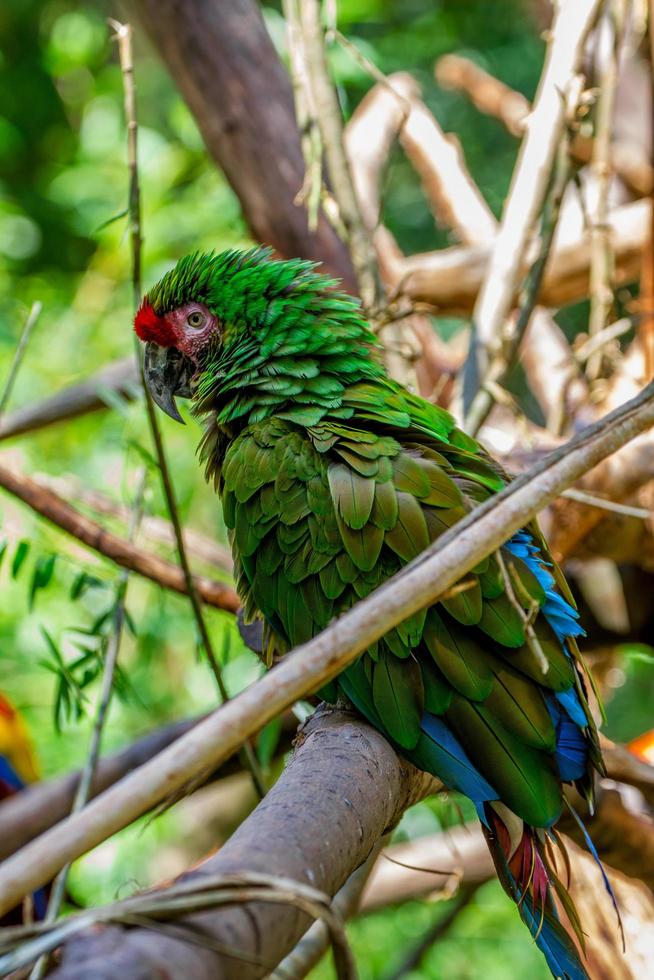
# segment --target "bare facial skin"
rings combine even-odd
[[[196,302],[189,302],[165,315],[165,320],[174,339],[174,346],[197,365],[200,354],[218,327],[218,321],[203,303]]]

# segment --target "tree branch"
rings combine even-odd
[[[126,505],[97,489],[84,484],[80,478],[71,474],[58,477],[53,477],[43,472],[31,478],[38,484],[54,492],[67,500],[75,500],[100,515],[117,519],[126,524],[129,519],[130,510]],[[233,567],[232,557],[229,549],[193,528],[185,528],[183,532],[188,552],[193,554],[197,559],[231,574]],[[174,530],[171,523],[163,518],[153,515],[144,515],[141,521],[139,529],[140,536],[149,541],[154,541],[173,548],[175,544]]]
[[[208,149],[225,174],[240,201],[243,214],[255,240],[270,244],[285,258],[300,256],[324,262],[330,272],[342,278],[347,288],[356,292],[356,282],[347,248],[321,214],[315,233],[309,230],[305,209],[293,203],[303,183],[304,165],[294,111],[292,85],[267,33],[258,3],[248,0],[208,3],[204,0],[138,0],[131,6],[150,35],[196,119]]]
[[[521,138],[524,134],[531,106],[526,97],[508,86],[465,57],[449,54],[440,58],[436,63],[434,71],[437,82],[444,88],[461,91],[480,112],[498,119],[512,135]],[[654,186],[654,170],[641,145],[636,141],[622,139],[614,133],[611,153],[615,171],[637,196],[650,195]],[[578,134],[572,141],[571,154],[581,164],[589,163],[592,155],[593,140]]]
[[[464,374],[464,396],[467,407],[487,369],[488,358],[500,341],[502,327],[511,309],[529,241],[545,199],[555,158],[565,128],[567,92],[583,55],[585,42],[597,15],[600,0],[578,0],[573,4],[565,4],[559,7],[552,30],[551,41],[534,106],[516,164],[499,231],[474,310],[474,340]]]
[[[365,723],[344,712],[323,710],[310,720],[301,733],[297,750],[278,782],[219,852],[181,880],[189,884],[211,875],[240,875],[257,872],[305,883],[331,896],[337,893],[353,870],[364,862],[380,838],[397,823],[405,808],[435,789],[435,781],[400,759],[381,735]],[[146,929],[97,928],[65,944],[62,964],[52,978],[71,980],[84,976],[109,977],[119,970],[124,977],[150,976],[164,965],[169,980],[191,976],[196,980],[238,976],[245,980],[265,975],[296,943],[311,923],[306,914],[294,907],[249,902],[176,919],[177,939]],[[320,794],[322,822],[331,832],[316,834],[313,822],[305,818]],[[240,959],[238,953],[249,955],[248,961]],[[195,942],[188,943],[194,930]]]
[[[21,435],[98,410],[108,408],[107,401],[102,398],[103,389],[113,392],[128,400],[140,396],[140,388],[136,368],[133,357],[129,357],[117,361],[101,369],[85,380],[68,387],[42,400],[11,412],[0,420],[0,441]]]
[[[484,279],[488,276],[490,249],[478,247],[456,247],[404,257],[389,255],[385,257],[385,275],[395,290],[416,304],[425,304],[436,312],[470,314]],[[537,302],[546,307],[560,307],[587,297],[589,282],[590,246],[588,233],[584,232],[577,237],[562,236],[553,248]],[[642,251],[649,232],[650,201],[638,201],[620,207],[611,212],[608,222],[611,232],[616,263],[615,282],[617,286],[636,281],[639,277]],[[525,272],[523,253],[520,272]]]
[[[155,582],[163,587],[182,594],[186,594],[186,584],[184,574],[178,566],[142,549],[108,531],[96,522],[81,514],[59,496],[27,476],[0,463],[0,487],[27,504],[34,511],[90,548],[119,565]],[[197,575],[194,579],[198,593],[204,603],[236,613],[240,605],[240,601],[234,590],[227,584]]]
[[[0,804],[0,862],[64,818],[69,814],[80,776],[80,771],[69,773],[51,780],[38,782],[29,786]],[[200,719],[196,718],[171,723],[163,728],[149,733],[114,754],[100,759],[91,786],[90,799],[117,782],[124,776],[156,755],[196,725]],[[282,730],[276,753],[281,756],[290,750],[297,728],[297,721],[291,711],[282,715]],[[219,780],[243,771],[243,765],[235,753],[211,774],[211,779]]]

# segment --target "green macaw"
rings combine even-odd
[[[267,650],[282,653],[309,639],[413,559],[472,508],[503,488],[508,478],[476,441],[461,432],[448,412],[413,394],[388,377],[358,302],[306,261],[274,261],[268,249],[187,255],[148,292],[136,316],[135,331],[145,343],[145,375],[153,400],[180,421],[174,395],[193,398],[193,412],[206,421],[200,454],[220,495],[232,544],[237,585],[248,618],[263,618]],[[569,589],[535,523],[521,530],[465,577],[464,587],[405,620],[374,644],[321,693],[326,700],[344,697],[408,759],[474,801],[501,881],[544,954],[554,976],[578,980],[587,976],[571,939],[558,918],[553,897],[558,896],[583,947],[578,915],[552,863],[552,844],[561,842],[554,827],[563,809],[563,783],[572,783],[591,799],[593,770],[602,770],[596,729],[590,712],[575,637],[582,633]]]

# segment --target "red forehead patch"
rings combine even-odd
[[[134,328],[137,335],[144,342],[150,341],[164,347],[174,345],[175,339],[170,327],[165,318],[157,315],[152,307],[147,301],[143,301],[135,317]]]

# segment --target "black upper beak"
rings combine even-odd
[[[173,347],[162,347],[155,343],[149,342],[145,344],[144,365],[144,372],[146,385],[153,400],[167,415],[183,424],[185,423],[176,406],[175,397],[190,398],[192,394],[190,382],[195,370],[193,363]]]

